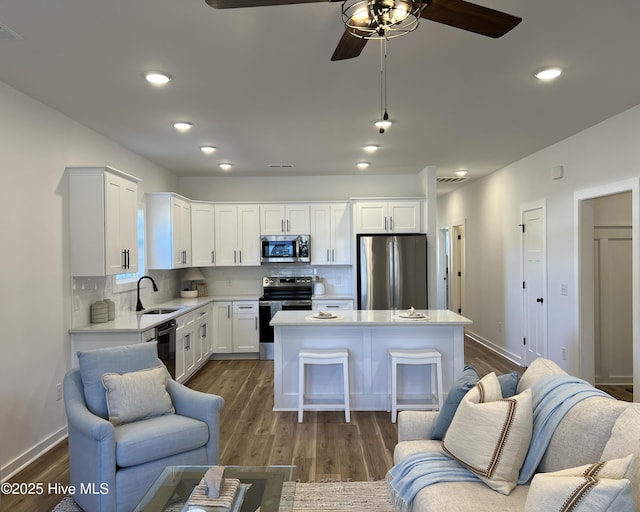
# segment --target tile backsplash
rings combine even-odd
[[[114,291],[114,277],[108,276],[106,277],[73,277],[71,285],[71,323],[72,327],[78,327],[90,323],[90,307],[94,302],[105,299],[110,299],[115,303],[116,313],[135,311],[137,296],[136,283],[134,283],[124,291],[118,292]],[[178,296],[180,283],[178,271],[170,270],[162,270],[160,271],[148,271],[147,274],[153,278],[158,288],[158,292],[154,292],[150,280],[144,280],[141,284],[141,300],[146,308],[168,301]]]
[[[270,264],[258,267],[216,267],[200,268],[206,279],[209,296],[222,295],[251,295],[257,298],[262,295],[262,280],[263,276],[311,275],[325,283],[325,293],[351,295],[353,291],[353,274],[350,266],[325,266],[313,267],[309,265]],[[72,328],[90,324],[90,305],[99,300],[110,299],[115,303],[116,313],[135,311],[136,301],[136,287],[134,282],[127,291],[114,291],[114,277],[73,277],[71,284],[72,317],[71,322]],[[187,270],[150,270],[146,273],[153,278],[159,288],[159,292],[153,292],[151,284],[147,279],[141,282],[141,301],[146,308],[169,301],[180,296],[180,292],[187,284],[182,279]]]

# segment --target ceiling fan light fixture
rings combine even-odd
[[[563,70],[558,67],[548,67],[550,68],[545,68],[536,72],[534,75],[536,78],[542,81],[549,81],[554,79],[558,77],[562,74]]]
[[[407,34],[416,29],[419,24],[421,12],[426,3],[418,1],[396,0],[345,0],[342,7],[342,17],[346,30],[356,37],[367,39],[388,39]]]
[[[383,130],[389,128],[392,124],[392,122],[390,120],[386,119],[387,120],[383,119],[376,122],[375,123],[376,128],[383,129]]]

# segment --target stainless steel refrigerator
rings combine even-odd
[[[358,299],[358,309],[369,310],[407,309],[411,307],[422,309],[427,309],[427,246],[426,235],[419,234],[415,235],[358,235],[358,279],[357,283]]]

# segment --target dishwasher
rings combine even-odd
[[[159,325],[155,329],[155,338],[152,338],[146,341],[157,341],[158,355],[159,359],[165,364],[172,378],[175,378],[175,360],[177,323],[175,319],[171,319]]]

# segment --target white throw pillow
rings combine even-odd
[[[634,484],[638,478],[638,459],[633,455],[622,458],[549,473],[539,473],[533,477],[524,512],[546,512],[552,510],[583,512],[588,511],[598,512],[608,510],[619,512],[638,510],[638,498],[634,490]]]
[[[548,359],[540,358],[536,358],[523,374],[518,383],[516,393],[520,393],[527,389],[530,389],[534,383],[543,378],[554,375],[567,375],[567,373],[554,362]]]
[[[152,368],[122,374],[108,373],[103,374],[102,381],[106,391],[107,406],[109,415],[109,421],[115,425],[132,422],[151,417],[175,413],[171,398],[166,389],[168,377],[165,367],[160,366]]]
[[[442,450],[476,474],[491,488],[507,496],[517,484],[520,469],[526,456],[532,436],[532,407],[531,390],[526,390],[521,394],[502,400],[499,382],[494,372],[483,377],[464,397],[442,442]]]

